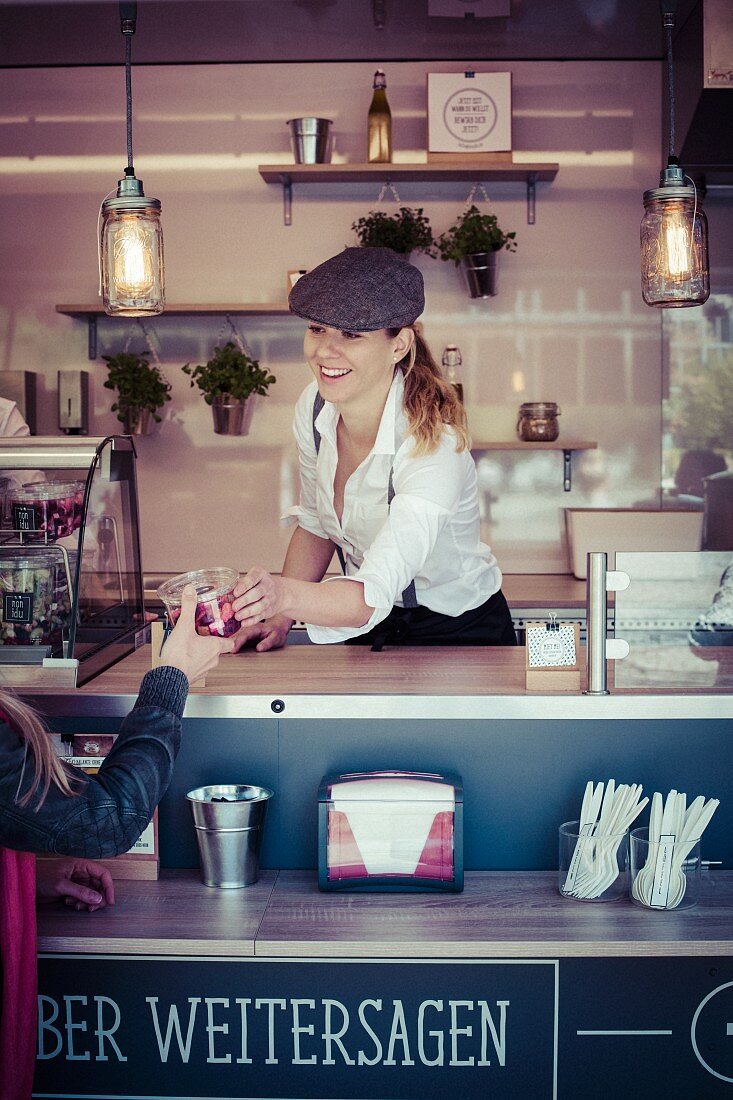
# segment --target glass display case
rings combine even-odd
[[[134,444],[130,437],[112,436],[95,439],[43,437],[0,439],[0,678],[17,687],[32,687],[44,682],[77,687],[130,652],[145,639],[145,627]]]

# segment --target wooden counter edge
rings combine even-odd
[[[327,958],[424,959],[428,960],[458,958],[545,958],[684,957],[733,956],[733,940],[646,941],[634,940],[605,941],[547,940],[452,940],[389,942],[315,940],[311,941],[287,941],[258,939],[255,944],[255,957],[260,958]]]
[[[192,957],[196,956],[238,958],[242,957],[251,958],[255,955],[255,945],[253,939],[218,939],[142,938],[138,936],[122,937],[68,935],[46,935],[39,931],[37,943],[38,954],[118,955],[123,956],[171,956]]]

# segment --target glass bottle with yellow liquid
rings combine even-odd
[[[392,161],[391,113],[386,94],[386,78],[383,70],[377,70],[374,75],[373,88],[373,94],[368,114],[368,162],[373,163],[388,163]]]

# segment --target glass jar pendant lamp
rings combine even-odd
[[[704,304],[710,293],[707,222],[694,181],[684,174],[674,153],[675,106],[672,37],[677,0],[660,0],[667,41],[667,62],[669,93],[669,152],[667,166],[661,171],[659,187],[644,192],[644,214],[641,224],[641,278],[643,299],[649,306],[666,307],[686,307]]]
[[[160,223],[161,202],[145,196],[141,180],[136,178],[133,164],[132,141],[131,40],[135,32],[137,3],[119,3],[121,29],[125,39],[126,108],[128,164],[124,171],[124,178],[118,181],[117,191],[101,203],[99,242],[100,291],[106,314],[122,316],[142,316],[160,314],[165,307],[162,227]]]

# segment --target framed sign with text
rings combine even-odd
[[[511,72],[483,73],[470,71],[459,73],[429,73],[427,78],[428,96],[428,151],[432,153],[454,153],[477,154],[511,151]]]
[[[525,683],[528,690],[580,690],[579,639],[579,624],[575,622],[558,622],[553,614],[549,621],[528,621],[525,626]]]

